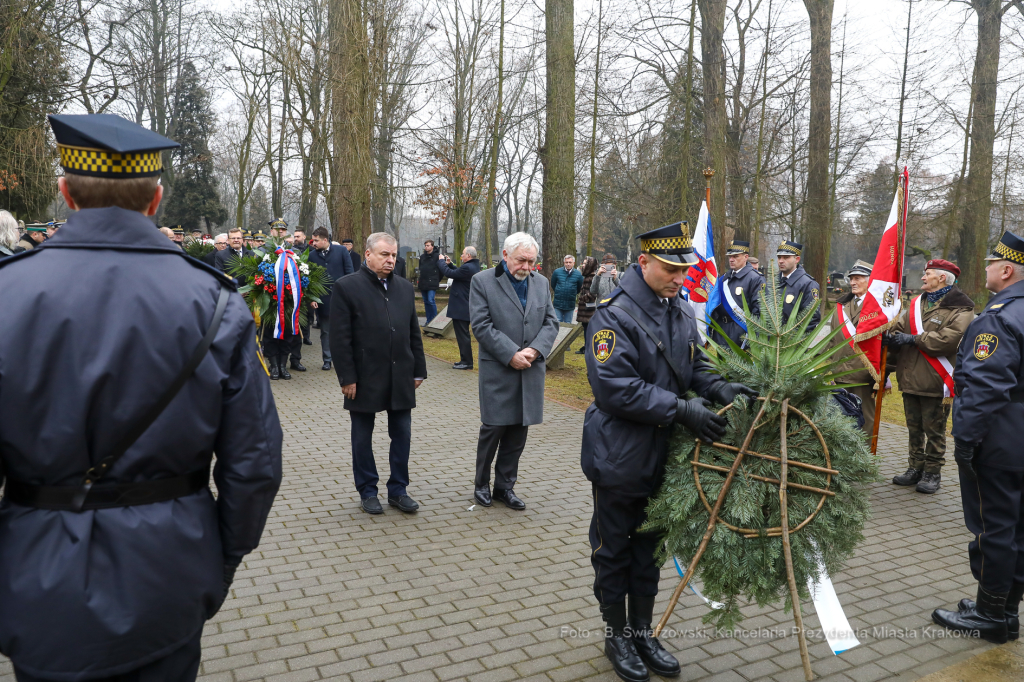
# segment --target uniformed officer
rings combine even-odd
[[[0,514],[0,651],[11,658],[19,682],[42,680],[194,680],[200,663],[202,627],[227,596],[237,565],[258,543],[281,478],[282,431],[255,341],[255,326],[246,304],[226,276],[181,252],[150,221],[162,198],[160,150],[179,145],[116,115],[50,116],[64,174],[57,186],[73,213],[61,230],[39,248],[0,261],[0,289],[6,294],[0,340],[0,482],[7,474]],[[215,452],[216,500],[209,491],[210,465]]]
[[[26,250],[31,250],[46,240],[46,236],[47,228],[46,224],[30,224],[25,227],[25,233],[20,237],[19,246]]]
[[[965,524],[975,538],[969,545],[971,571],[978,582],[977,601],[962,600],[957,611],[935,610],[932,620],[950,629],[973,633],[998,644],[1019,636],[1018,610],[1024,590],[1024,451],[1020,446],[1020,430],[1024,415],[1024,240],[1006,231],[987,261],[986,288],[995,294],[967,329],[959,349],[954,374],[956,393],[953,406],[954,459],[958,465]]]
[[[605,652],[622,680],[648,680],[648,670],[667,677],[680,673],[678,661],[654,638],[651,627],[660,569],[655,557],[660,536],[636,530],[645,522],[648,499],[661,484],[668,455],[668,443],[673,424],[680,423],[708,441],[720,439],[727,422],[708,408],[708,399],[721,404],[731,403],[738,393],[756,394],[745,385],[729,383],[713,372],[704,354],[691,308],[677,297],[689,266],[698,262],[685,227],[678,223],[640,235],[641,253],[633,271],[608,298],[600,301],[590,323],[586,357],[588,377],[595,399],[585,414],[581,459],[583,471],[593,484],[594,510],[590,531],[595,594],[606,626]],[[687,400],[681,396],[690,389],[702,397]]]
[[[257,230],[252,232],[252,247],[255,251],[255,249],[263,249],[267,236],[262,230]]]
[[[739,346],[744,347],[747,330],[744,309],[744,299],[752,316],[756,318],[760,315],[760,292],[765,280],[748,263],[750,245],[748,241],[733,240],[726,252],[730,269],[721,280],[723,303],[711,312],[711,319],[719,325],[733,342]],[[721,345],[727,345],[721,334],[712,328],[711,340]]]
[[[780,272],[780,285],[783,289],[783,311],[784,319],[788,320],[799,297],[799,311],[801,315],[810,305],[816,307],[806,329],[809,334],[820,324],[819,295],[819,284],[807,274],[801,263],[803,245],[793,241],[785,240],[779,246],[776,254]]]
[[[171,227],[174,236],[173,240],[179,247],[183,247],[184,243],[184,239],[185,231],[181,225],[175,225]]]
[[[837,381],[837,385],[860,398],[864,421],[862,431],[868,435],[872,434],[875,415],[874,387],[877,382],[869,369],[862,352],[855,344],[851,337],[855,335],[872,270],[873,264],[858,259],[846,274],[851,286],[851,292],[839,298],[830,323],[832,330],[845,326],[849,331],[849,336],[845,333],[834,335],[829,342],[829,348],[843,346],[831,360],[837,361],[843,358],[848,358],[833,370],[838,373],[852,372],[841,377],[841,381]]]

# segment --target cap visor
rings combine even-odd
[[[647,254],[671,266],[684,267],[688,267],[696,265],[700,262],[696,255],[691,253],[679,255],[673,254]]]

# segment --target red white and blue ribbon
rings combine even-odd
[[[278,258],[274,266],[275,281],[277,289],[278,309],[275,321],[274,339],[283,339],[285,335],[286,324],[290,326],[293,334],[300,334],[299,322],[300,306],[302,294],[301,275],[298,268],[298,264],[293,250],[278,247],[275,252]],[[292,293],[293,309],[290,319],[286,316],[285,293],[285,274],[287,274]]]

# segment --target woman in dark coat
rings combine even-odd
[[[583,282],[579,297],[576,320],[583,325],[583,346],[575,354],[585,354],[587,343],[587,330],[588,324],[596,309],[597,296],[589,291],[599,264],[596,258],[588,256],[584,259],[581,270],[583,277]]]

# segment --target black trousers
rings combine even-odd
[[[198,632],[183,646],[164,657],[129,672],[106,677],[88,678],[89,682],[195,682],[201,660],[201,640],[203,628],[199,628]],[[37,677],[15,667],[14,671],[17,682],[51,682],[49,678]]]
[[[472,367],[474,362],[473,358],[469,322],[469,321],[454,319],[453,324],[460,353],[460,362],[467,364]]]
[[[984,589],[997,593],[1007,593],[1014,582],[1024,583],[1024,498],[1024,473],[989,468],[979,464],[977,468],[977,481],[972,481],[960,473],[961,491],[965,523],[969,531],[975,535],[968,548],[972,573]]]
[[[268,361],[278,359],[282,362],[287,362],[290,355],[297,359],[301,359],[301,336],[292,333],[288,327],[284,328],[285,334],[283,339],[275,339],[273,335],[274,329],[273,324],[271,323],[263,328],[262,336],[263,354]]]
[[[495,480],[494,478],[494,490],[509,490],[513,488],[517,478],[519,460],[526,444],[529,427],[524,425],[512,425],[494,426],[482,424],[480,429],[477,453],[475,486],[481,487],[489,484],[491,466],[494,462]]]
[[[372,447],[372,437],[376,414],[351,411],[351,438],[354,480],[361,499],[378,496],[377,484],[379,479]],[[388,433],[391,440],[389,452],[390,476],[387,484],[388,496],[399,497],[406,494],[409,481],[408,465],[411,446],[411,410],[388,410]]]
[[[594,592],[599,604],[610,605],[625,602],[627,594],[650,598],[657,595],[661,568],[654,558],[660,541],[656,533],[641,533],[636,529],[646,521],[646,508],[649,498],[623,496],[608,489],[593,485],[594,510],[590,529],[591,559],[595,573]]]

